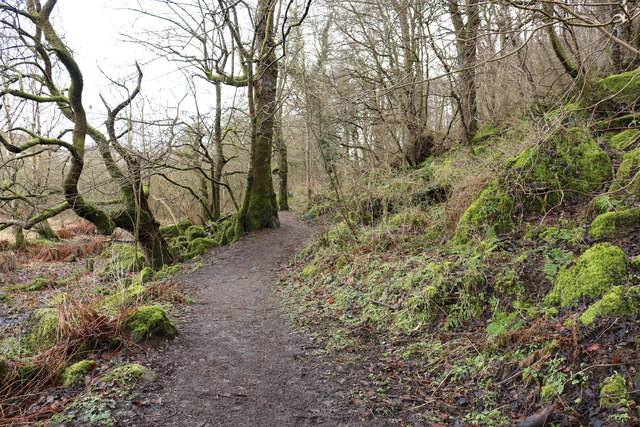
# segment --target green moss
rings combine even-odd
[[[487,123],[479,127],[471,142],[475,145],[480,144],[492,138],[499,136],[502,132],[501,128],[491,123]]]
[[[167,265],[163,266],[163,268],[156,273],[157,280],[161,281],[166,279],[174,275],[179,272],[182,267],[182,264],[178,264],[171,266]]]
[[[189,259],[199,255],[202,255],[206,253],[212,248],[220,246],[218,241],[214,239],[208,238],[197,238],[188,245],[187,249],[187,253],[184,255],[185,259]]]
[[[134,313],[127,317],[125,322],[127,331],[131,334],[132,341],[139,342],[151,337],[162,336],[162,337],[171,338],[175,337],[177,333],[177,329],[173,323],[169,319],[165,310],[158,306],[144,306],[138,308]]]
[[[25,336],[23,340],[24,347],[31,351],[38,351],[54,345],[62,338],[62,332],[60,327],[57,309],[41,309],[36,312],[36,321]]]
[[[41,369],[36,365],[32,363],[27,363],[18,367],[18,378],[22,381],[28,381],[32,380],[36,378],[40,375]]]
[[[585,110],[583,106],[578,103],[570,102],[554,110],[547,112],[544,116],[545,121],[552,122],[561,121],[565,123],[571,123],[575,124],[578,119],[585,115]]]
[[[618,212],[610,212],[602,214],[595,218],[591,225],[589,233],[592,237],[597,239],[615,233],[619,228],[635,226],[640,223],[640,208],[638,207]]]
[[[465,212],[459,222],[456,229],[455,240],[458,243],[466,243],[472,234],[484,232],[489,228],[493,229],[496,232],[502,232],[511,230],[513,226],[513,215],[515,208],[512,197],[510,197],[505,188],[500,185],[498,180],[494,180],[489,185],[471,205]]]
[[[545,209],[558,203],[561,199],[562,190],[572,190],[567,194],[574,198],[583,199],[590,193],[600,188],[611,176],[611,161],[608,155],[598,145],[590,134],[581,128],[572,128],[568,130],[559,130],[539,147],[531,147],[525,150],[511,162],[511,165],[536,193],[541,194],[535,198],[535,204],[541,204],[540,208]]]
[[[113,273],[118,274],[122,272],[129,272],[136,271],[145,264],[145,258],[141,248],[128,244],[116,244],[107,250],[107,254],[109,257],[105,271],[107,273]]]
[[[63,387],[75,387],[83,385],[84,381],[84,377],[89,371],[95,367],[95,362],[88,360],[83,360],[72,365],[65,369],[61,376],[61,382]]]
[[[196,239],[199,238],[204,238],[206,235],[204,228],[205,227],[193,225],[188,228],[185,233],[185,236],[189,242],[191,242]]]
[[[185,232],[192,224],[190,220],[186,219],[176,224],[160,227],[160,233],[165,237],[176,237],[185,233]]]
[[[629,104],[635,102],[640,92],[640,69],[634,70],[619,74],[612,75],[606,78],[600,80],[596,83],[601,98],[612,97],[611,101],[622,104]]]
[[[154,275],[154,271],[150,268],[149,267],[145,267],[133,280],[132,282],[132,286],[140,286],[152,280]]]
[[[629,152],[625,153],[622,161],[616,172],[616,181],[611,186],[610,191],[614,191],[618,190],[622,187],[626,187],[627,191],[633,194],[638,194],[640,191],[640,180],[632,181],[640,169],[640,148],[637,148]]]
[[[621,374],[617,373],[604,379],[600,387],[600,405],[604,407],[610,407],[618,405],[629,398],[625,377]]]
[[[627,297],[629,290],[623,286],[615,286],[602,297],[602,299],[592,305],[581,315],[580,320],[585,325],[589,325],[593,323],[597,317],[607,315],[632,315],[638,312],[638,307],[634,300]]]
[[[102,382],[111,382],[115,381],[124,384],[139,380],[148,381],[152,381],[155,377],[154,372],[150,369],[137,363],[131,363],[112,369],[105,374],[101,379]]]
[[[640,139],[640,130],[636,129],[627,129],[612,136],[610,140],[610,145],[620,150],[628,150],[637,143]]]
[[[627,257],[621,249],[608,243],[602,243],[592,247],[576,260],[575,265],[570,265],[562,268],[556,278],[555,286],[545,299],[548,304],[567,306],[572,305],[575,300],[589,298],[593,299],[601,297],[613,286],[620,284],[627,275]]]
[[[0,389],[12,379],[13,375],[13,371],[10,366],[8,362],[4,359],[0,357]]]
[[[147,289],[144,285],[132,285],[115,293],[115,294],[107,298],[102,302],[101,306],[106,309],[117,310],[119,307],[129,305],[133,303],[144,299]]]

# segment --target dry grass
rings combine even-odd
[[[77,258],[96,255],[102,252],[107,241],[107,238],[100,236],[94,238],[77,240],[71,244],[66,244],[55,246],[41,246],[36,254],[34,258],[40,261],[47,262],[56,262],[63,261],[67,262],[72,261]]]
[[[486,187],[488,182],[492,179],[491,174],[483,174],[465,176],[453,189],[450,197],[446,204],[446,228],[450,231],[454,232],[460,219],[472,203]]]
[[[82,219],[69,226],[63,227],[56,230],[56,234],[62,239],[69,239],[79,235],[83,235],[88,236],[96,234],[96,229],[94,225],[90,222],[86,220]]]
[[[18,268],[18,264],[16,256],[11,252],[0,252],[0,272],[5,274],[15,272]]]

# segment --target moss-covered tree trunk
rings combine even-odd
[[[258,7],[256,33],[256,45],[259,49],[255,75],[257,80],[249,84],[250,97],[254,97],[254,114],[252,118],[252,134],[250,152],[250,159],[245,196],[242,206],[237,218],[236,229],[236,236],[243,231],[257,230],[268,227],[275,228],[279,226],[277,203],[273,185],[271,166],[272,149],[274,136],[274,117],[277,109],[276,100],[276,89],[278,70],[274,47],[274,27],[273,22],[276,0],[259,0]]]
[[[48,220],[44,220],[35,227],[35,231],[39,234],[38,235],[45,239],[53,241],[58,241],[60,240],[59,236],[55,233],[50,224]]]
[[[477,57],[478,29],[480,25],[480,19],[479,0],[468,0],[462,9],[455,0],[448,0],[450,12],[456,35],[456,42],[458,66],[461,71],[458,80],[458,94],[462,124],[462,140],[465,145],[471,145],[478,128],[477,93],[476,75]],[[467,18],[465,23],[463,15]]]
[[[278,207],[280,211],[285,211],[289,210],[288,199],[288,169],[287,146],[284,141],[281,123],[282,123],[282,113],[280,108],[278,111],[278,119],[275,125],[275,144],[278,155],[278,175],[279,179],[278,192]]]
[[[22,228],[17,226],[16,225],[13,229],[15,241],[15,247],[16,249],[21,248],[26,248],[26,239]]]

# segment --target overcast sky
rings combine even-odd
[[[177,69],[175,65],[164,60],[149,61],[155,57],[139,45],[125,41],[125,34],[132,35],[143,30],[145,25],[153,25],[152,21],[126,9],[126,7],[135,7],[137,2],[129,0],[58,0],[54,21],[74,54],[81,67],[85,80],[84,100],[91,113],[96,114],[105,112],[98,95],[102,93],[114,105],[122,100],[117,96],[112,94],[108,80],[102,72],[110,77],[119,81],[128,76],[134,76],[136,60],[140,61],[144,74],[141,92],[159,106],[173,106],[182,99],[186,91],[185,78]],[[185,101],[183,108],[189,108],[189,102]],[[129,87],[135,83],[131,79]],[[203,90],[210,89],[205,86]]]

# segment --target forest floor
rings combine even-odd
[[[130,426],[167,425],[201,426],[230,425],[280,426],[287,425],[377,425],[375,420],[361,421],[369,415],[343,406],[350,389],[345,381],[331,376],[321,355],[313,355],[314,344],[311,339],[293,334],[280,305],[273,297],[274,280],[285,262],[297,253],[314,233],[312,228],[288,213],[282,213],[280,230],[266,230],[255,233],[232,246],[219,248],[201,258],[203,267],[191,273],[174,277],[199,301],[177,322],[181,334],[176,340],[158,345],[150,342],[153,348],[141,362],[159,374],[154,381],[139,386],[136,404],[120,412],[117,423]]]

